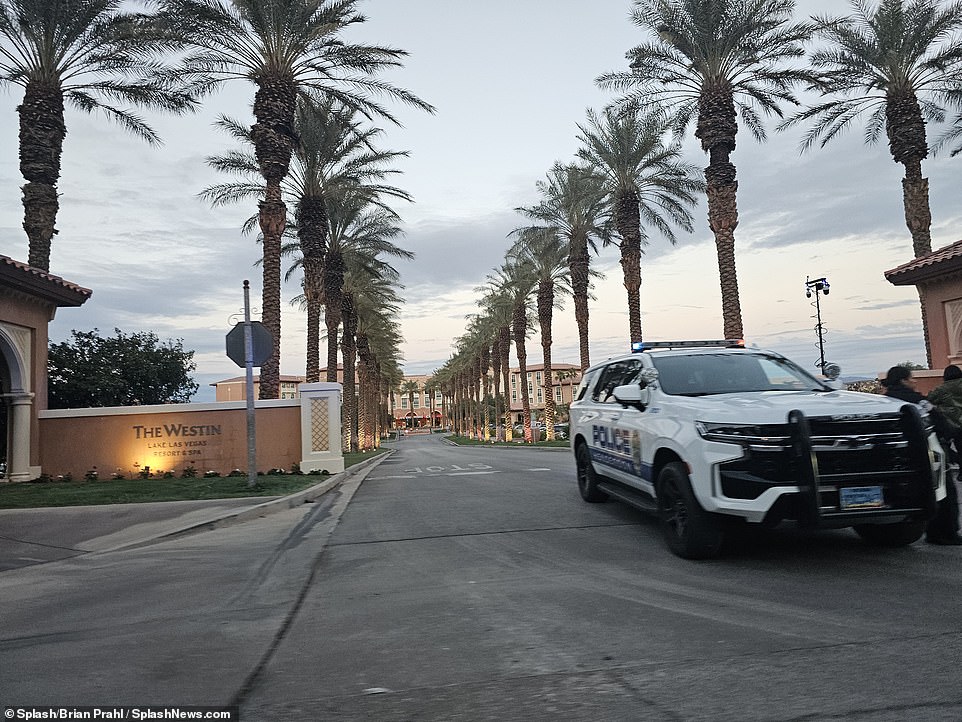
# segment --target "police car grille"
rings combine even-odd
[[[838,484],[883,483],[888,479],[895,480],[911,468],[907,445],[897,417],[847,419],[817,418],[809,419],[812,446],[815,456],[821,486]],[[754,445],[747,447],[742,458],[719,465],[722,494],[730,498],[755,499],[772,486],[797,484],[798,475],[790,444],[786,443],[775,447]]]

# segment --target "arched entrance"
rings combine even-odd
[[[12,481],[26,481],[32,477],[30,466],[30,424],[33,395],[29,390],[25,365],[11,330],[0,323],[0,402],[0,467],[3,471],[0,478]]]

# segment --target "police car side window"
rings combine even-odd
[[[600,370],[596,369],[591,371],[586,372],[577,390],[576,396],[576,400],[582,400],[585,396],[587,391],[592,387],[598,376]]]
[[[615,388],[621,385],[631,383],[640,369],[641,363],[637,358],[623,361],[615,362],[605,368],[594,390],[592,399],[600,403],[616,403],[613,394]]]

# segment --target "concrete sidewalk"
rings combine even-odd
[[[177,537],[234,524],[313,501],[362,471],[381,462],[392,454],[391,450],[353,466],[306,489],[281,497],[253,497],[230,499],[0,510],[0,571],[92,553],[100,553],[134,548]]]

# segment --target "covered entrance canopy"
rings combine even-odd
[[[27,481],[40,475],[38,440],[39,436],[38,412],[47,408],[47,375],[48,325],[59,307],[80,307],[93,292],[0,254],[0,397],[3,403],[0,409],[0,462],[4,467],[3,481]]]

